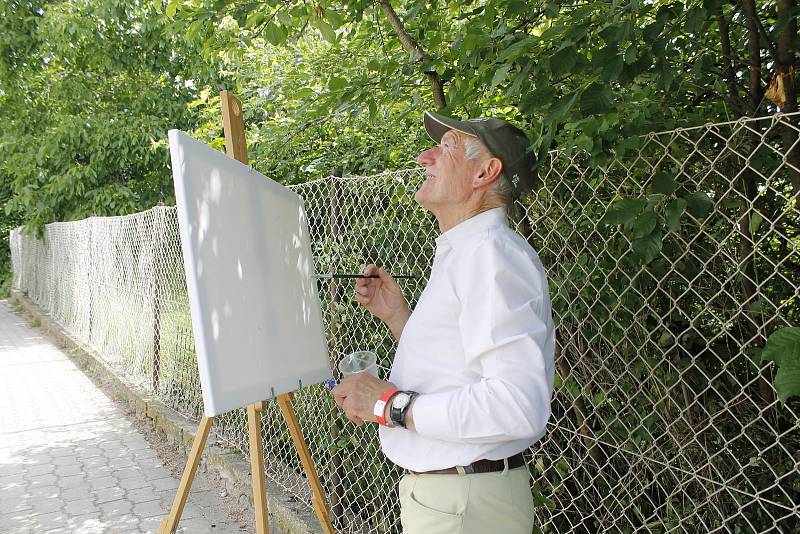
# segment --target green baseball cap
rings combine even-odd
[[[537,176],[537,160],[530,148],[530,143],[525,133],[519,128],[503,120],[492,118],[479,118],[463,120],[458,120],[431,112],[424,111],[424,124],[428,134],[434,142],[439,143],[443,135],[450,130],[455,130],[478,137],[495,157],[499,158],[503,164],[503,172],[512,187],[515,199],[535,187]]]

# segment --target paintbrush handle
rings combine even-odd
[[[349,279],[372,278],[379,278],[379,275],[348,274],[342,273],[337,273],[335,274],[321,275],[317,275],[317,278],[324,279]],[[416,277],[411,275],[391,275],[396,279],[416,279]]]

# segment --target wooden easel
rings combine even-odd
[[[324,534],[334,534],[322,487],[292,404],[292,397],[289,393],[277,396],[278,405],[289,429],[295,448],[299,456],[312,490],[312,504]],[[256,534],[268,534],[269,530],[264,471],[263,446],[259,414],[263,408],[263,402],[259,401],[246,407],[248,423],[250,460],[256,525]],[[169,514],[161,523],[157,534],[171,534],[176,530],[201,458],[213,421],[213,417],[203,416],[199,424],[176,495]],[[227,91],[221,91],[221,98],[227,155],[245,164],[248,162],[247,150],[241,104],[238,99]]]

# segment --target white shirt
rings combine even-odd
[[[492,209],[462,222],[437,238],[435,256],[429,281],[403,330],[390,375],[390,381],[402,390],[412,390],[420,393],[412,408],[416,433],[399,427],[380,427],[379,434],[383,451],[390,460],[406,469],[424,471],[467,465],[479,459],[502,459],[522,451],[543,436],[549,416],[554,374],[554,332],[546,274],[537,254],[527,241],[508,227],[504,209]]]

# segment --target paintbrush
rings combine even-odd
[[[340,273],[333,273],[335,274],[316,275],[316,278],[321,279],[348,279],[371,278],[379,278],[379,275],[375,274],[371,275],[358,274]],[[397,279],[415,279],[418,277],[411,275],[390,275]]]

